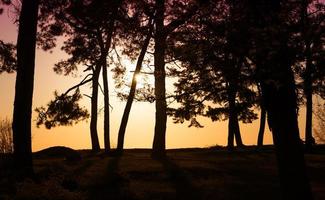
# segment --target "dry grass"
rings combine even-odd
[[[252,148],[239,150],[231,153],[221,148],[199,149],[168,150],[168,159],[158,160],[150,158],[150,150],[127,150],[122,157],[113,157],[100,153],[94,155],[87,151],[79,151],[83,159],[75,161],[68,161],[63,157],[58,157],[35,156],[34,160],[36,175],[35,181],[29,179],[16,184],[9,176],[3,177],[0,182],[0,199],[47,199],[51,200],[68,199],[143,199],[147,200],[152,199],[214,199],[223,200],[248,199],[253,200],[262,199],[266,200],[280,199],[275,157],[270,147],[260,151],[256,151]],[[325,151],[321,151],[317,154],[306,155],[307,163],[315,198],[319,200],[325,199]]]

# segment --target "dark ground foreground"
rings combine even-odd
[[[0,199],[37,199],[41,200],[52,199],[58,200],[69,199],[147,199],[173,199],[177,200],[188,199],[245,200],[273,200],[280,199],[279,181],[277,175],[276,160],[271,146],[257,152],[253,146],[233,152],[228,152],[222,148],[167,150],[168,158],[163,160],[155,160],[150,157],[150,150],[142,150],[138,149],[128,150],[120,157],[109,155],[103,153],[93,154],[86,150],[73,153],[59,148],[41,152],[35,154],[34,162],[36,174],[36,178],[16,183],[10,175],[10,171],[2,170],[0,184]],[[314,195],[316,200],[325,200],[325,146],[318,146],[316,153],[306,155],[307,164]],[[78,153],[82,158],[78,159]]]

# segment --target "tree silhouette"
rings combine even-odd
[[[165,141],[167,117],[166,91],[165,84],[166,79],[165,62],[166,51],[168,46],[167,39],[170,34],[177,28],[182,25],[196,13],[199,7],[200,1],[181,1],[177,2],[175,1],[155,0],[155,23],[154,40],[155,44],[154,49],[154,59],[155,93],[155,98],[156,102],[155,106],[156,110],[155,121],[155,130],[153,144],[152,155],[155,157],[160,157],[165,155]],[[165,25],[165,22],[169,22],[169,23]]]
[[[93,151],[99,151],[100,148],[98,139],[97,126],[98,97],[99,77],[101,69],[103,69],[104,103],[104,141],[105,151],[110,151],[109,130],[109,97],[107,71],[108,64],[107,61],[108,52],[111,47],[112,38],[116,25],[116,19],[118,15],[118,11],[121,1],[93,1],[89,2],[83,1],[78,2],[61,0],[57,0],[50,3],[46,3],[42,11],[42,21],[41,25],[42,35],[40,35],[40,40],[44,49],[49,49],[55,46],[55,38],[52,36],[69,36],[62,49],[71,56],[67,60],[58,62],[54,69],[57,73],[62,73],[68,75],[74,72],[79,64],[83,64],[87,68],[83,71],[91,71],[92,83],[91,108],[91,112],[90,131]],[[53,19],[52,23],[48,23],[49,19]]]
[[[147,34],[145,39],[143,42],[139,56],[137,61],[135,70],[133,75],[130,89],[125,108],[123,114],[118,134],[118,141],[117,150],[121,153],[123,149],[124,143],[124,138],[127,124],[129,115],[134,98],[136,94],[137,78],[136,78],[139,73],[140,75],[140,73],[142,66],[143,61],[147,50],[152,36],[153,26],[151,17],[148,21]]]
[[[183,66],[183,70],[174,70],[173,73],[180,78],[176,84],[176,101],[182,105],[175,109],[170,110],[175,118],[176,122],[183,122],[184,120],[190,120],[191,124],[197,124],[195,117],[197,115],[209,116],[213,121],[218,120],[224,120],[228,119],[228,147],[232,150],[235,138],[238,146],[243,146],[240,133],[238,120],[248,123],[257,118],[252,109],[255,103],[255,91],[250,88],[253,83],[251,66],[245,61],[244,57],[247,50],[247,33],[245,34],[245,28],[241,24],[243,19],[238,15],[240,7],[235,8],[232,4],[221,2],[210,3],[209,9],[205,9],[190,22],[189,28],[185,27],[174,35],[175,41],[174,49],[175,57],[181,61]],[[185,37],[184,32],[187,34]]]
[[[324,68],[320,62],[324,62],[324,51],[322,47],[324,44],[324,34],[322,30],[324,29],[324,23],[322,23],[324,16],[324,11],[325,5],[316,1],[311,1],[303,0],[301,3],[301,42],[302,50],[301,57],[298,61],[298,65],[300,68],[298,73],[303,80],[302,86],[304,95],[306,100],[306,114],[305,137],[305,141],[306,151],[312,151],[312,145],[315,144],[315,140],[313,137],[312,131],[313,93],[319,94],[324,98],[324,91],[319,89],[325,87],[321,80],[324,79],[325,73],[323,68]]]
[[[23,0],[19,20],[19,27],[17,43],[17,71],[14,102],[13,121],[13,126],[12,124],[13,132],[14,154],[15,167],[20,175],[30,175],[33,173],[31,139],[31,121],[32,105],[34,80],[35,58],[36,34],[37,29],[38,9],[39,4],[38,0]]]
[[[247,3],[248,13],[250,17],[251,27],[250,31],[253,33],[252,42],[253,46],[257,49],[255,52],[256,60],[256,75],[261,86],[264,103],[268,118],[268,124],[272,132],[278,164],[280,180],[282,188],[283,199],[312,199],[311,189],[306,174],[305,164],[301,141],[300,141],[297,117],[297,98],[295,82],[292,67],[296,56],[290,45],[296,35],[289,31],[293,30],[299,11],[299,6],[295,3],[288,1],[282,1],[256,1]]]

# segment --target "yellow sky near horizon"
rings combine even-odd
[[[211,120],[206,118],[200,118],[200,122],[204,125],[204,128],[187,128],[188,123],[180,124],[174,124],[171,118],[168,118],[166,144],[168,148],[205,147],[216,145],[226,145],[227,141],[227,121],[221,122],[211,122]],[[56,48],[52,53],[44,52],[38,49],[36,55],[36,62],[33,103],[33,110],[37,107],[47,104],[53,97],[53,92],[56,90],[63,92],[67,89],[80,81],[81,76],[71,77],[67,77],[55,74],[52,69],[55,63],[68,56]],[[32,139],[33,151],[35,151],[52,146],[66,146],[77,149],[87,149],[91,147],[89,128],[89,120],[77,124],[73,126],[63,127],[58,127],[48,130],[43,127],[37,129],[35,121],[33,121],[32,130]],[[153,139],[155,116],[154,104],[139,102],[134,102],[130,115],[125,138],[125,148],[151,148]],[[12,117],[13,102],[14,96],[15,74],[7,74],[5,73],[0,75],[0,119]],[[117,134],[125,104],[117,98],[114,89],[113,80],[110,80],[110,102],[113,108],[111,111],[111,143],[114,148],[117,142]],[[12,23],[6,14],[0,15],[0,39],[6,41],[15,43],[17,35],[16,27]],[[255,120],[252,124],[240,124],[242,134],[243,142],[248,145],[256,144],[259,120]],[[98,131],[101,147],[103,147],[103,113],[99,112]],[[299,118],[299,124],[302,135],[304,131],[304,109],[301,109],[301,114]],[[264,142],[268,144],[272,144],[272,137],[267,127]],[[88,98],[84,97],[81,104],[90,109],[90,102]],[[90,86],[85,86],[80,92],[90,95]],[[103,107],[103,97],[101,93],[99,96],[99,108]],[[128,71],[132,71],[136,65],[133,63]],[[33,120],[37,114],[33,111]]]

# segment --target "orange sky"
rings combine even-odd
[[[199,121],[204,125],[204,128],[188,128],[186,124],[174,124],[169,117],[167,127],[167,148],[206,147],[216,145],[226,145],[227,139],[227,121],[223,122],[213,122],[209,119],[203,118]],[[66,77],[55,74],[52,69],[54,64],[62,59],[66,56],[62,51],[56,49],[51,53],[44,52],[41,50],[37,50],[34,89],[33,108],[46,104],[53,96],[54,89],[63,92],[68,88],[79,82],[80,77]],[[61,145],[79,149],[86,149],[91,147],[90,141],[89,122],[81,122],[76,125],[67,127],[59,127],[48,130],[44,128],[36,128],[34,120],[32,132],[33,152],[51,146]],[[151,148],[153,138],[155,113],[154,104],[135,102],[132,108],[126,133],[125,144],[125,148]],[[0,74],[0,118],[12,117],[15,78],[15,74]],[[111,79],[110,86],[110,98],[113,109],[111,112],[111,143],[114,148],[117,142],[117,134],[125,104],[116,98],[116,94],[113,87],[113,82]],[[0,39],[6,41],[16,42],[17,30],[15,26],[9,18],[7,12],[0,16]],[[240,124],[244,144],[255,144],[257,139],[257,134],[259,125],[258,120],[251,124]],[[101,147],[103,147],[103,113],[99,113],[99,117],[98,130]],[[266,128],[265,141],[266,145],[272,143],[272,138],[268,128]],[[303,116],[305,111],[301,108],[301,117],[299,118],[301,134],[303,133],[304,121]],[[90,109],[90,100],[85,96],[82,101],[82,105]],[[89,86],[82,88],[82,93],[90,94]],[[103,108],[103,96],[99,96],[99,106]],[[33,120],[35,117],[35,113],[33,113]],[[130,67],[135,68],[134,64]],[[128,71],[134,70],[130,68]]]

